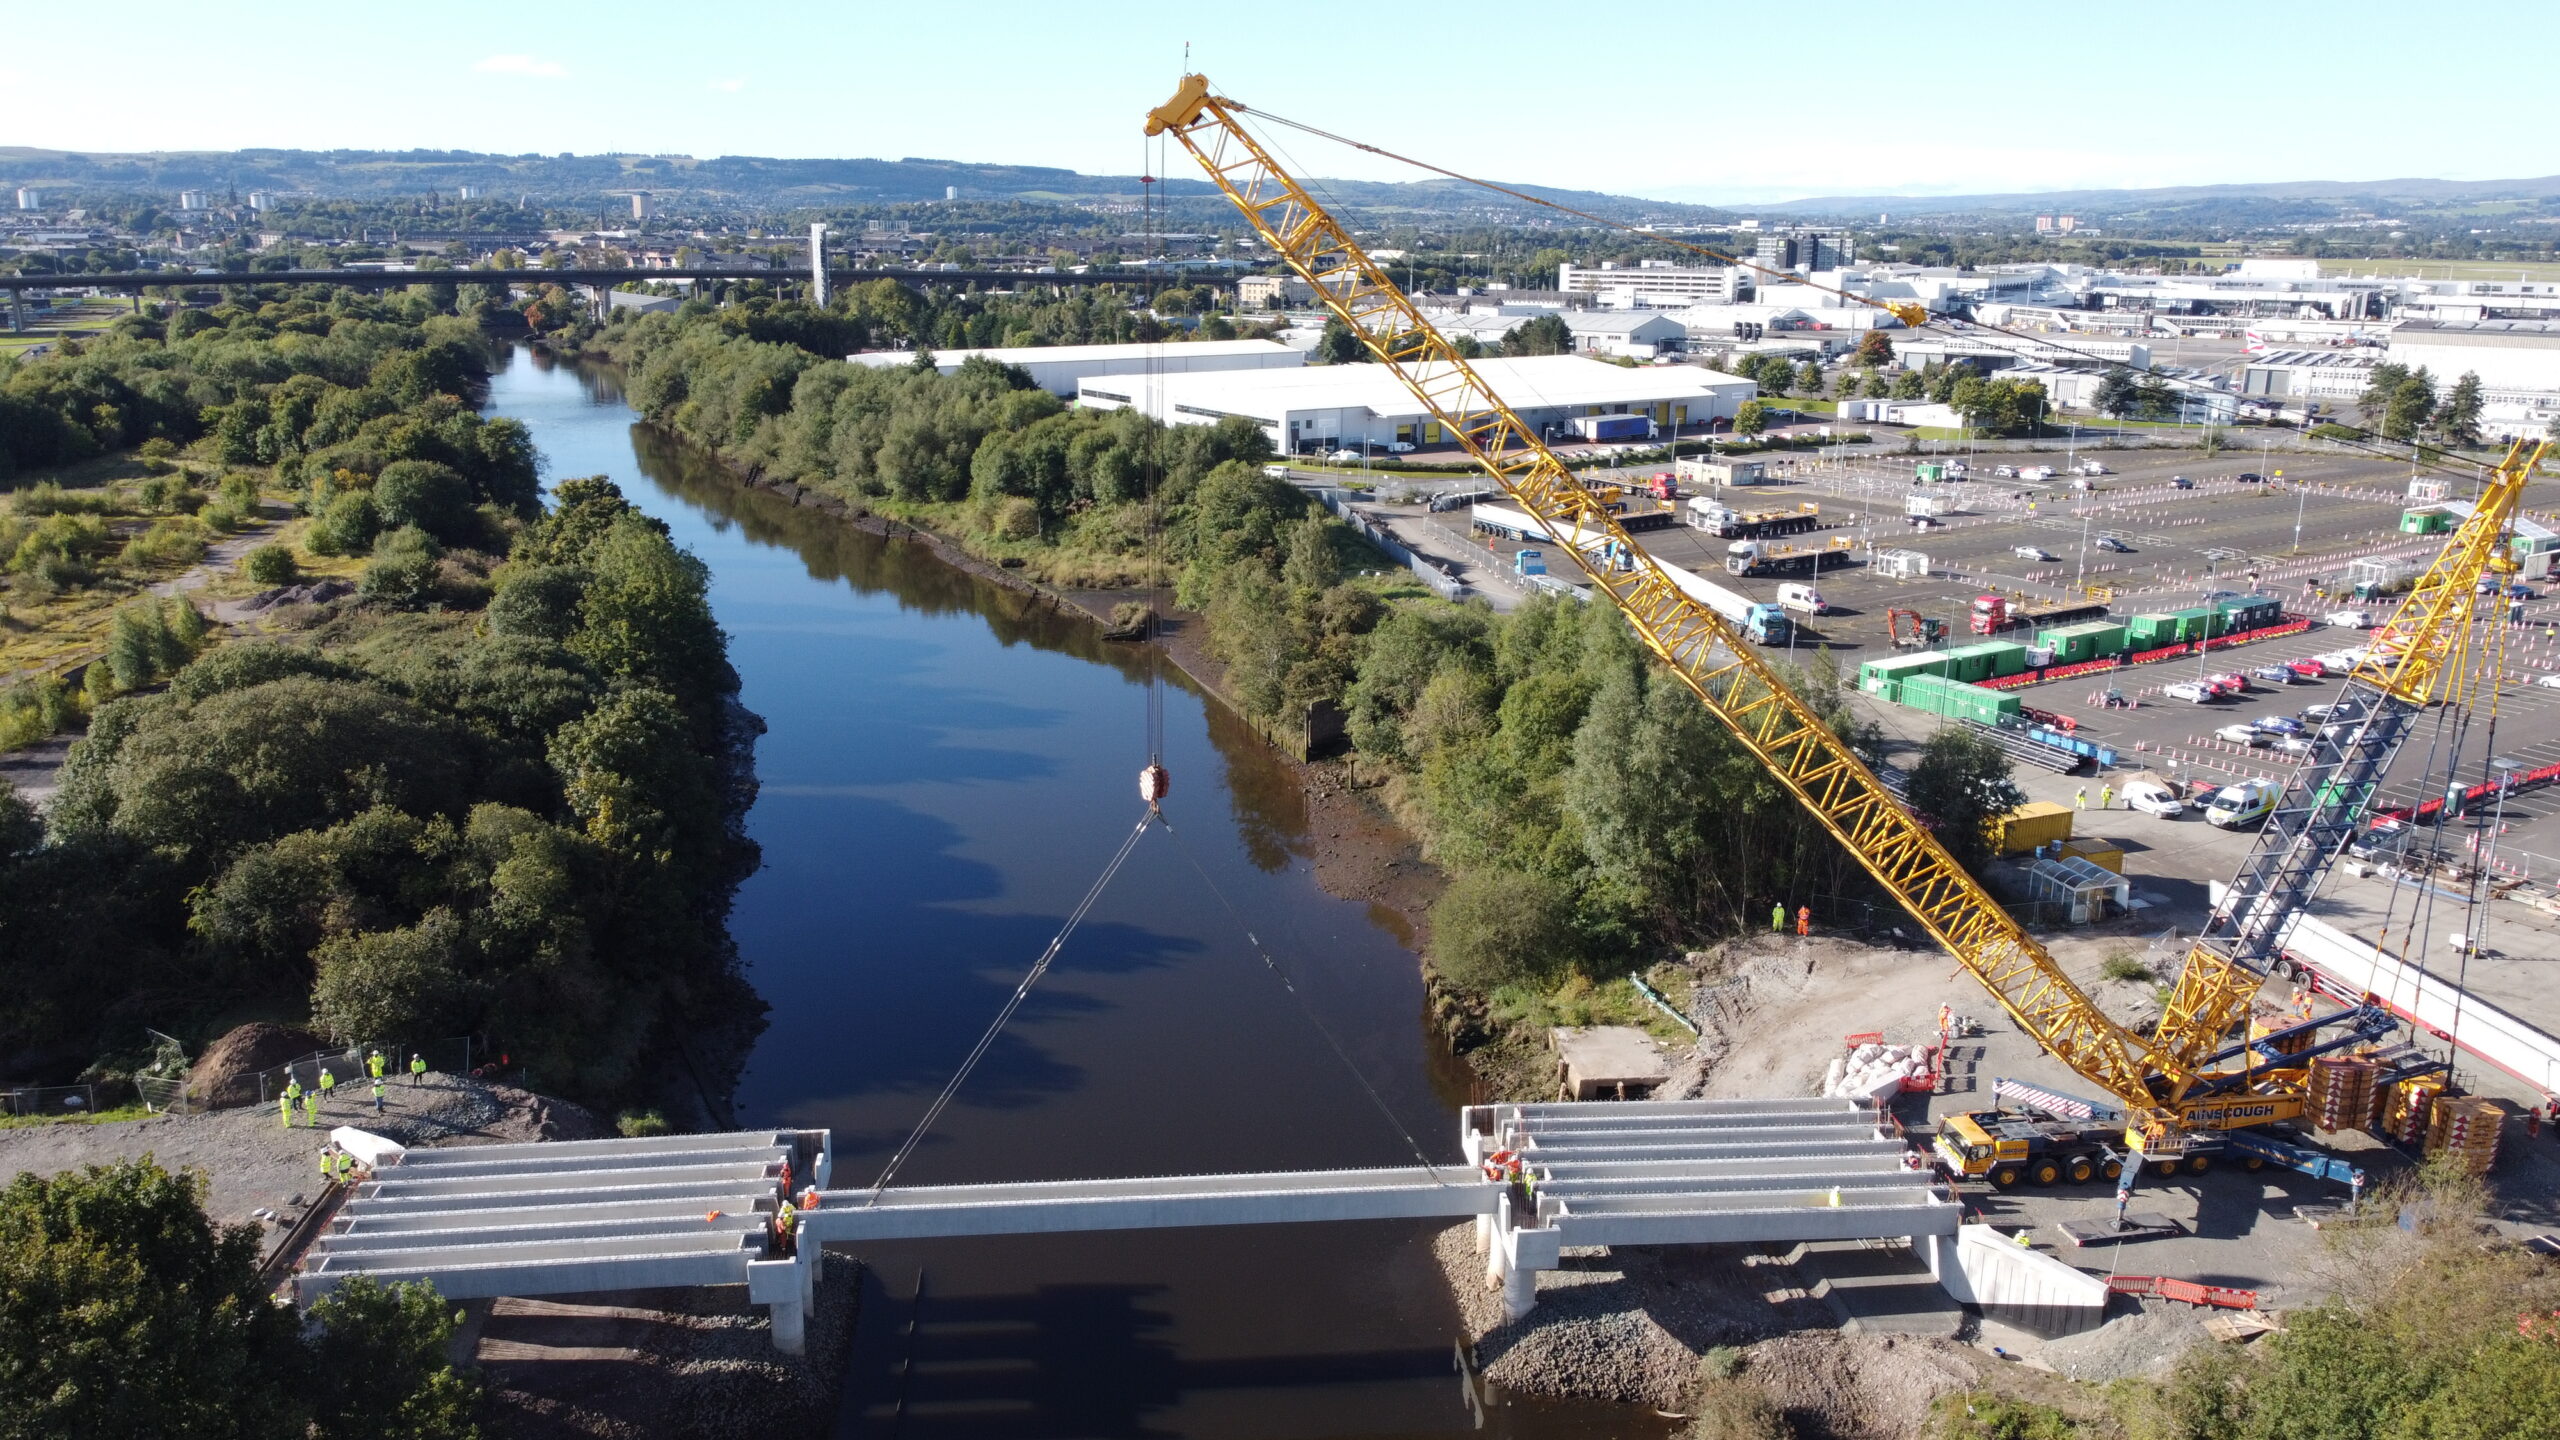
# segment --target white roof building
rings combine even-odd
[[[970,358],[979,357],[1025,369],[1037,385],[1065,398],[1074,398],[1081,378],[1157,374],[1169,375],[1246,370],[1293,369],[1305,365],[1305,351],[1267,339],[1027,347],[968,348],[930,351],[936,370],[948,376]],[[915,351],[861,352],[845,357],[852,363],[878,368],[895,368],[915,363]]]
[[[1229,416],[1245,416],[1261,427],[1285,454],[1340,447],[1434,446],[1452,443],[1399,379],[1383,365],[1347,364],[1316,367],[1089,379],[1078,391],[1077,404],[1099,408],[1136,407],[1168,424],[1212,424]],[[1758,389],[1750,380],[1692,366],[1629,368],[1576,355],[1472,361],[1474,371],[1490,390],[1541,432],[1562,434],[1567,422],[1584,415],[1649,414],[1659,431],[1731,417]]]
[[[1576,353],[1644,359],[1684,353],[1688,334],[1686,327],[1665,312],[1612,310],[1608,311],[1565,311],[1558,314],[1572,336]]]

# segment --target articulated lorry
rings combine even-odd
[[[1791,506],[1729,506],[1709,496],[1691,496],[1687,503],[1687,524],[1726,539],[1766,538],[1804,533],[1817,529],[1820,523],[1819,505],[1810,501]]]
[[[1814,572],[1827,562],[1833,569],[1845,564],[1856,547],[1852,538],[1841,534],[1826,541],[1782,542],[1755,539],[1735,541],[1727,547],[1726,571],[1733,576],[1789,575]]]
[[[1657,561],[1663,570],[1683,592],[1706,606],[1752,642],[1763,645],[1785,645],[1794,633],[1794,622],[1781,606],[1759,601],[1709,581],[1682,567]]]

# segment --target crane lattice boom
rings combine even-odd
[[[1191,74],[1167,103],[1148,114],[1147,134],[1169,134],[1191,154],[1267,243],[1486,471],[1617,604],[1643,643],[1987,990],[2016,1024],[2064,1063],[2160,1124],[2150,1079],[2161,1072],[2180,1091],[2196,1078],[2104,1014],[1778,675],[1711,611],[1687,597],[1521,419],[1491,390],[1349,235],[1238,121],[1244,106],[1211,93],[1205,77]],[[1604,533],[1634,564],[1625,572],[1611,572],[1564,539],[1577,528]]]

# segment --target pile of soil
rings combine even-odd
[[[625,1291],[550,1300],[501,1299],[475,1307],[473,1357],[481,1367],[500,1432],[514,1440],[640,1440],[640,1436],[716,1440],[754,1435],[823,1434],[832,1430],[860,1302],[861,1266],[848,1256],[829,1252],[824,1261],[808,1326],[806,1355],[789,1357],[774,1349],[763,1308],[744,1305],[742,1286]]]
[[[193,1065],[188,1078],[189,1089],[201,1103],[215,1109],[258,1104],[261,1099],[257,1074],[329,1047],[322,1036],[301,1029],[263,1021],[242,1025],[216,1040]]]

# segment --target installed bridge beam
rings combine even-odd
[[[1503,1188],[1471,1168],[1403,1168],[941,1186],[822,1191],[819,1206],[803,1217],[803,1239],[832,1243],[975,1236],[1338,1221],[1491,1216]]]

